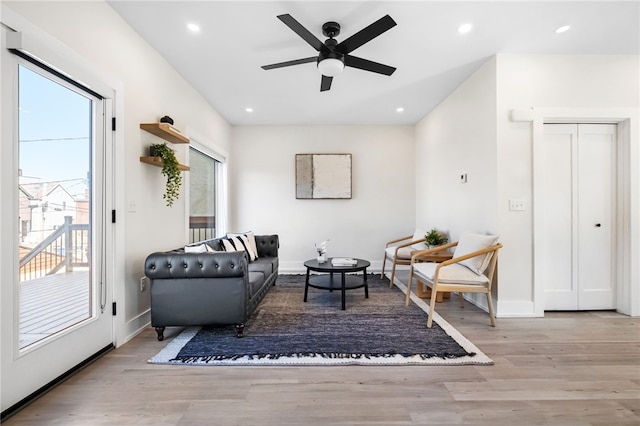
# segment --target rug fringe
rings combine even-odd
[[[186,364],[199,363],[206,363],[223,361],[252,360],[277,360],[281,358],[304,358],[302,357],[333,359],[351,359],[355,360],[366,359],[374,360],[379,359],[401,358],[408,359],[418,358],[422,360],[429,360],[435,358],[439,358],[445,360],[449,360],[459,358],[459,356],[454,354],[424,354],[404,353],[400,354],[396,353],[373,354],[369,353],[316,353],[296,352],[294,353],[285,353],[255,354],[235,355],[227,356],[223,355],[199,356],[181,356],[170,359],[169,362],[181,362]],[[470,353],[467,355],[473,357],[477,353]]]

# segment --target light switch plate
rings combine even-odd
[[[509,202],[509,210],[512,211],[524,211],[525,209],[525,201],[521,199],[510,199]]]
[[[467,174],[465,173],[461,174],[460,173],[459,179],[460,183],[467,183]]]

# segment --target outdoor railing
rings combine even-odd
[[[189,242],[191,243],[205,240],[210,239],[215,237],[215,216],[189,216]]]
[[[75,266],[89,266],[89,224],[72,224],[71,216],[66,216],[64,225],[57,229],[20,259],[19,268],[20,282],[39,278],[55,273],[64,267],[67,272],[71,272]]]

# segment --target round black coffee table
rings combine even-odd
[[[370,262],[362,259],[353,259],[357,261],[356,265],[340,266],[331,264],[332,258],[328,258],[325,263],[320,263],[315,259],[308,260],[303,264],[307,268],[305,284],[304,302],[307,302],[308,288],[310,287],[327,290],[341,290],[342,304],[342,310],[346,310],[345,301],[345,291],[364,287],[365,291],[365,298],[368,298],[368,289],[366,268],[370,266]],[[348,273],[359,272],[363,272],[363,276],[349,275],[345,275]],[[311,271],[323,273],[323,275],[318,275],[310,276]],[[339,278],[333,274],[340,274]]]

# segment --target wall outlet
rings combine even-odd
[[[145,276],[144,276],[140,278],[140,292],[144,292],[146,289],[148,285],[148,282],[149,278]]]

